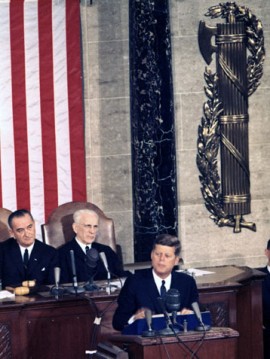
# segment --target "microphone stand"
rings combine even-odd
[[[177,322],[177,310],[179,310],[180,306],[180,294],[178,290],[176,289],[170,288],[166,293],[164,303],[164,305],[168,312],[171,313],[171,317],[169,314],[170,323],[172,324],[168,324],[175,334],[180,332],[180,327],[181,327]]]
[[[197,302],[193,302],[191,305],[195,315],[199,323],[195,330],[198,331],[202,331],[204,332],[210,330],[210,325],[208,325],[204,324],[202,319],[201,312],[199,306]]]
[[[73,287],[71,287],[67,288],[67,289],[69,293],[77,295],[82,293],[85,292],[85,288],[77,285],[79,284],[75,281],[73,283]]]
[[[171,325],[173,326],[174,330],[176,333],[180,332],[180,326],[182,326],[178,323],[177,322],[177,311],[173,311],[171,315]]]
[[[77,279],[76,268],[75,263],[74,250],[70,250],[71,264],[72,269],[73,283],[73,288],[68,288],[68,292],[69,292],[76,295],[80,293],[82,293],[86,290],[82,287],[79,287],[78,284]]]
[[[108,294],[111,294],[111,275],[109,271],[107,271],[107,282],[106,293],[107,291],[107,286],[108,288]]]
[[[100,252],[99,255],[101,259],[107,273],[107,285],[105,289],[108,294],[111,294],[113,285],[111,283],[111,272],[110,272],[107,260],[106,255],[104,252]],[[116,288],[118,287],[116,286],[115,286]]]
[[[55,299],[59,299],[59,296],[62,297],[64,293],[65,289],[64,288],[59,286],[60,278],[60,271],[61,271],[60,267],[55,267],[54,270],[54,274],[55,284],[51,289],[51,294],[55,296]]]
[[[90,277],[89,281],[84,285],[84,289],[87,291],[96,291],[100,289],[100,287],[95,284],[94,283],[93,278],[95,276],[93,276],[91,277]]]
[[[147,309],[143,312],[145,313],[146,323],[147,321],[148,330],[142,332],[142,336],[145,337],[155,337],[157,335],[155,330],[152,329],[152,314],[151,310]]]
[[[85,261],[86,259],[86,264],[88,271],[89,279],[84,286],[84,289],[87,291],[96,291],[100,289],[100,287],[95,284],[94,283],[94,277],[96,274],[98,270],[98,265],[99,255],[98,251],[94,248],[90,247],[92,248],[88,250],[86,254]]]
[[[164,336],[169,335],[173,335],[177,332],[174,329],[174,327],[170,317],[169,316],[169,315],[165,308],[164,302],[162,297],[158,297],[157,299],[163,312],[166,323],[166,327],[158,331],[159,335]],[[178,330],[179,332],[179,329]]]
[[[174,335],[179,343],[183,345],[187,351],[192,354],[191,357],[191,358],[195,358],[199,359],[195,352],[191,349],[189,347],[185,342],[180,339],[181,336],[177,335],[178,334],[180,330],[174,325],[173,321],[169,316],[165,308],[165,305],[163,300],[162,297],[157,297],[158,301],[161,307],[161,308],[166,320],[167,327],[159,331],[158,330],[158,334],[162,336],[162,335],[166,336],[167,335]],[[177,326],[179,327],[178,323]],[[176,311],[175,312],[177,315]]]
[[[112,276],[111,272],[107,271],[107,284],[105,288],[105,291],[110,295],[112,292],[112,288],[118,288],[117,285],[111,283],[111,274]]]

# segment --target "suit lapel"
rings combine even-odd
[[[40,252],[39,247],[36,240],[32,250],[28,263],[27,272],[29,275],[34,271],[36,267],[39,263],[40,262],[41,250]]]
[[[84,261],[85,261],[85,254],[82,249],[79,245],[75,239],[74,240],[73,246],[75,258],[79,258]]]
[[[12,260],[14,264],[17,268],[20,273],[24,276],[25,272],[25,269],[23,264],[22,257],[21,253],[20,248],[15,239],[14,238],[14,242],[12,242],[12,244],[13,250],[11,250],[12,256]]]
[[[177,283],[177,279],[174,271],[172,271],[171,285],[170,288],[172,288],[177,289],[178,287]]]
[[[155,283],[153,276],[152,269],[151,270],[149,273],[148,280],[148,287],[150,292],[153,293],[158,296],[160,295],[159,292],[159,291]]]
[[[146,274],[147,278],[146,287],[142,289],[146,291],[146,294],[149,298],[149,302],[152,302],[154,305],[154,311],[157,313],[161,312],[160,311],[160,306],[157,299],[160,295],[159,291],[155,283],[152,272],[152,269],[150,269]]]

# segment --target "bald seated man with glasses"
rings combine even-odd
[[[10,228],[10,238],[0,244],[0,267],[3,289],[7,286],[21,286],[23,281],[29,281],[36,280],[36,286],[45,285],[54,283],[54,267],[58,266],[58,254],[56,249],[36,239],[36,231],[35,222],[31,213],[31,212],[25,209],[20,209],[11,213],[8,219],[8,223]]]
[[[150,309],[153,314],[162,314],[162,309],[157,298],[162,296],[162,286],[165,285],[165,291],[172,289],[177,289],[180,294],[180,303],[181,301],[180,311],[184,314],[192,313],[191,308],[191,304],[198,301],[198,290],[194,278],[187,274],[174,271],[174,267],[179,264],[179,257],[181,248],[180,243],[177,237],[167,234],[161,234],[155,239],[151,254],[152,268],[138,271],[127,279],[118,297],[118,305],[113,318],[113,328],[121,332],[125,326],[133,322],[134,320],[144,318],[144,313],[145,309]]]
[[[127,276],[128,273],[123,270],[122,264],[117,254],[108,246],[95,242],[99,226],[99,216],[95,211],[88,209],[82,209],[76,211],[73,215],[73,230],[76,235],[73,239],[62,246],[58,249],[61,271],[61,283],[72,283],[73,277],[71,258],[70,250],[74,250],[75,265],[78,282],[88,282],[90,278],[94,273],[94,280],[102,280],[107,279],[107,271],[101,259],[99,258],[96,264],[96,268],[91,269],[88,264],[86,252],[92,248],[96,249],[99,253],[105,253],[112,279]]]

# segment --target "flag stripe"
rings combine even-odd
[[[66,15],[67,19],[67,53],[68,85],[68,98],[70,119],[69,117],[71,131],[70,133],[71,155],[71,163],[72,173],[77,174],[72,177],[73,199],[79,201],[86,197],[86,187],[83,180],[86,178],[86,173],[85,158],[80,155],[84,149],[84,140],[83,107],[77,105],[82,102],[82,84],[81,61],[81,57],[75,54],[81,54],[81,44],[76,34],[80,33],[80,7],[71,6],[73,1],[67,1]],[[78,139],[82,139],[79,142]]]
[[[44,0],[39,2],[38,14],[39,22],[39,30],[40,82],[41,112],[42,134],[43,165],[44,169],[44,185],[45,207],[45,217],[47,217],[50,211],[58,201],[57,175],[56,160],[56,148],[55,129],[54,92],[53,82],[54,84],[53,71],[52,20],[52,2]]]
[[[58,120],[56,123],[56,144],[58,183],[58,199],[59,203],[63,203],[67,197],[71,195],[72,191],[71,175],[70,156],[69,129],[69,113],[67,117],[66,110],[68,106],[67,85],[67,73],[66,30],[66,19],[65,6],[59,6],[53,6],[53,17],[54,59],[54,79],[55,101],[55,115]],[[62,51],[58,51],[61,47]],[[65,166],[62,165],[64,162]]]
[[[17,200],[17,204],[20,208],[25,207],[30,210],[29,166],[28,163],[28,149],[27,145],[28,141],[27,134],[26,111],[25,80],[25,65],[24,42],[24,13],[23,2],[17,3],[12,0],[10,7],[10,24],[11,58],[12,80],[12,92],[13,114],[14,137],[15,157],[15,162],[19,164],[16,168],[16,178]]]
[[[34,217],[39,225],[40,218],[43,218],[44,212],[44,192],[42,186],[44,180],[43,173],[43,166],[41,140],[42,136],[41,125],[40,102],[39,69],[39,46],[37,46],[38,42],[38,13],[37,2],[33,1],[25,4],[25,24],[24,28],[25,34],[25,52],[26,74],[26,84],[27,114],[28,143],[30,184],[30,194],[31,210]]]
[[[80,0],[55,1],[51,0],[9,0],[0,2],[0,160],[0,205],[11,210],[24,207],[31,210],[38,224],[44,223],[50,212],[60,204],[74,200],[86,201],[86,181],[84,139],[83,104],[80,35]]]
[[[1,207],[7,206],[8,203],[12,208],[16,207],[16,189],[15,162],[13,140],[14,136],[13,132],[12,113],[12,102],[11,79],[10,47],[10,40],[9,3],[3,3],[0,8],[0,44],[1,48],[0,55],[0,109],[1,107],[0,116],[1,148],[1,189],[2,191],[0,195],[1,199]]]

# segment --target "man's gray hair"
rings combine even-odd
[[[73,219],[75,223],[79,223],[80,217],[84,214],[96,215],[99,220],[99,215],[93,210],[85,208],[86,209],[80,209],[74,212],[73,217]]]

